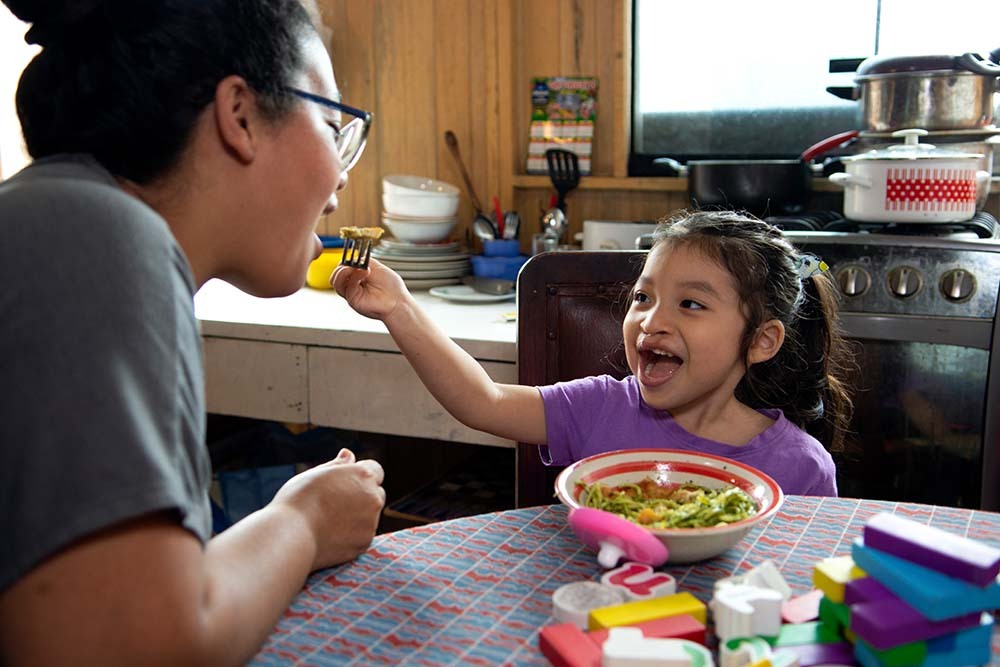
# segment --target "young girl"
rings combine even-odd
[[[835,468],[829,452],[803,428],[815,423],[831,450],[840,446],[851,405],[840,375],[846,349],[836,326],[836,296],[816,257],[800,255],[776,228],[756,219],[729,212],[696,212],[658,226],[653,246],[633,290],[623,326],[624,347],[631,375],[620,381],[605,375],[538,387],[496,384],[470,356],[445,336],[417,306],[399,277],[375,261],[368,272],[340,267],[331,278],[334,286],[359,313],[381,319],[428,389],[455,418],[473,428],[521,442],[539,443],[546,464],[565,465],[594,453],[637,446],[660,446],[722,455],[749,464],[772,476],[788,494],[836,495]]]

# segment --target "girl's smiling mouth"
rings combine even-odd
[[[668,351],[649,347],[640,342],[638,351],[639,355],[638,372],[640,381],[647,386],[657,386],[670,380],[684,362],[680,357]]]

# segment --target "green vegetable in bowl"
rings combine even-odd
[[[628,484],[612,487],[596,483],[590,485],[579,483],[584,489],[580,499],[584,506],[608,511],[622,516],[640,525],[651,528],[701,528],[728,524],[748,518],[758,510],[757,505],[747,493],[735,486],[718,489],[714,489],[692,484],[661,485],[648,478],[636,484]]]

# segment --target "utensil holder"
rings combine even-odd
[[[519,255],[520,251],[520,245],[518,239],[496,239],[492,240],[483,240],[483,255],[489,257],[515,257]]]

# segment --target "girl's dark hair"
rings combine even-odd
[[[213,99],[218,82],[230,75],[241,75],[258,96],[259,105],[268,120],[276,120],[291,107],[292,99],[283,90],[302,66],[301,39],[315,29],[305,9],[298,0],[2,0],[18,18],[33,24],[25,39],[43,47],[21,76],[15,101],[28,151],[35,159],[64,152],[90,153],[113,174],[144,184],[169,170],[179,159],[199,115]]]
[[[786,332],[784,343],[778,353],[769,360],[751,365],[735,390],[737,399],[752,408],[781,408],[789,420],[812,433],[833,452],[842,449],[853,407],[845,375],[852,356],[839,326],[837,296],[831,279],[824,272],[800,278],[804,258],[777,228],[748,215],[727,211],[697,211],[684,213],[661,222],[654,234],[654,247],[661,245],[691,247],[717,263],[731,274],[747,320],[740,347],[745,362],[758,327],[770,319],[781,320]]]

